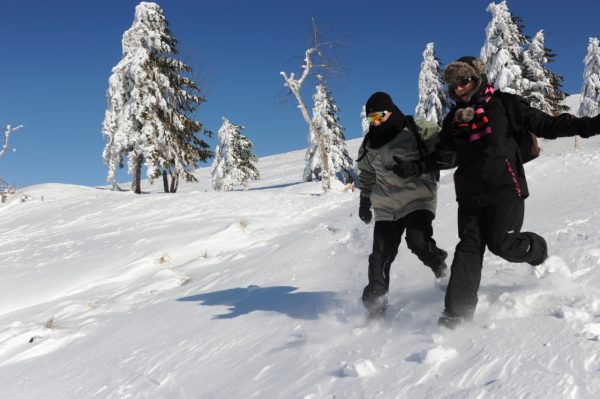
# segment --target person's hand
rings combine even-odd
[[[393,170],[395,174],[402,178],[406,178],[410,177],[417,176],[423,173],[423,165],[421,161],[414,160],[412,161],[405,161],[394,155],[393,158],[396,163],[393,167],[389,168],[389,169]]]
[[[359,213],[359,217],[365,224],[369,224],[372,219],[371,204],[370,198],[362,197],[360,198]]]

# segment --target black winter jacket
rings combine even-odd
[[[454,121],[456,110],[471,104],[458,103],[445,117],[440,135],[440,142],[436,149],[436,160],[439,169],[446,169],[457,166],[454,176],[456,194],[458,202],[473,206],[484,206],[518,197],[525,198],[529,195],[525,173],[516,142],[512,137],[517,133],[512,131],[506,110],[500,98],[495,95],[483,107],[488,118],[492,133],[479,140],[470,142],[464,134],[460,134],[458,124]],[[539,137],[550,139],[579,135],[586,138],[600,133],[600,115],[593,118],[584,117],[579,118],[566,114],[553,117],[529,106],[522,97],[504,93],[504,95],[517,97],[524,129],[533,132]]]

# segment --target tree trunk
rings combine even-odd
[[[169,188],[167,172],[163,170],[163,183],[164,191],[165,193],[169,193]]]
[[[139,155],[135,157],[134,162],[134,174],[132,184],[132,190],[137,194],[141,194],[141,175],[142,161],[142,157],[143,156]]]
[[[325,142],[323,135],[319,128],[315,125],[307,109],[299,92],[293,90],[298,102],[303,116],[305,120],[313,130],[317,136],[318,142],[322,157],[322,189],[324,194],[328,193],[331,188],[331,181],[329,171],[329,159]]]
[[[179,177],[178,173],[172,173],[171,178],[171,186],[170,191],[171,193],[175,193],[177,191],[178,187]]]

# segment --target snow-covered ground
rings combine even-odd
[[[89,187],[49,184],[27,187],[0,207],[0,398],[528,398],[600,398],[600,137],[582,141],[583,151],[574,152],[574,138],[540,142],[544,152],[540,158],[526,165],[530,189],[524,229],[538,232],[548,239],[550,259],[537,270],[526,264],[512,264],[486,253],[476,320],[451,332],[435,325],[443,304],[444,292],[427,269],[402,245],[393,267],[389,314],[381,325],[366,325],[359,297],[366,282],[367,260],[372,242],[372,225],[366,226],[357,218],[358,192],[343,192],[338,184],[330,195],[320,196],[320,183],[301,183],[304,150],[260,159],[261,181],[253,183],[249,191],[212,192],[207,167],[198,171],[199,184],[184,184],[176,195],[160,193],[161,185],[145,186],[143,195]],[[434,238],[452,255],[456,244],[456,207],[451,173],[442,174]],[[350,154],[356,154],[359,140],[349,141]]]

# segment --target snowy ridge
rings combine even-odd
[[[142,185],[143,195],[87,187],[50,184],[28,187],[0,207],[0,254],[0,398],[490,398],[597,398],[600,392],[600,217],[600,139],[582,140],[583,151],[573,151],[573,138],[542,142],[543,156],[526,165],[531,195],[526,204],[525,229],[538,232],[548,239],[550,258],[542,268],[511,264],[486,252],[479,304],[474,322],[450,332],[435,326],[445,296],[431,274],[403,244],[392,269],[389,315],[383,323],[366,325],[359,297],[366,280],[367,260],[372,242],[372,225],[366,226],[357,218],[358,192],[343,192],[341,183],[323,197],[320,182],[302,183],[303,150],[263,158],[257,163],[263,180],[250,183],[250,191],[212,192],[209,167],[197,170],[198,184],[182,184],[178,194],[163,194],[161,185]],[[442,174],[435,225],[435,240],[452,255],[456,242],[456,207],[451,173]],[[360,140],[348,141],[349,154],[356,154]]]

